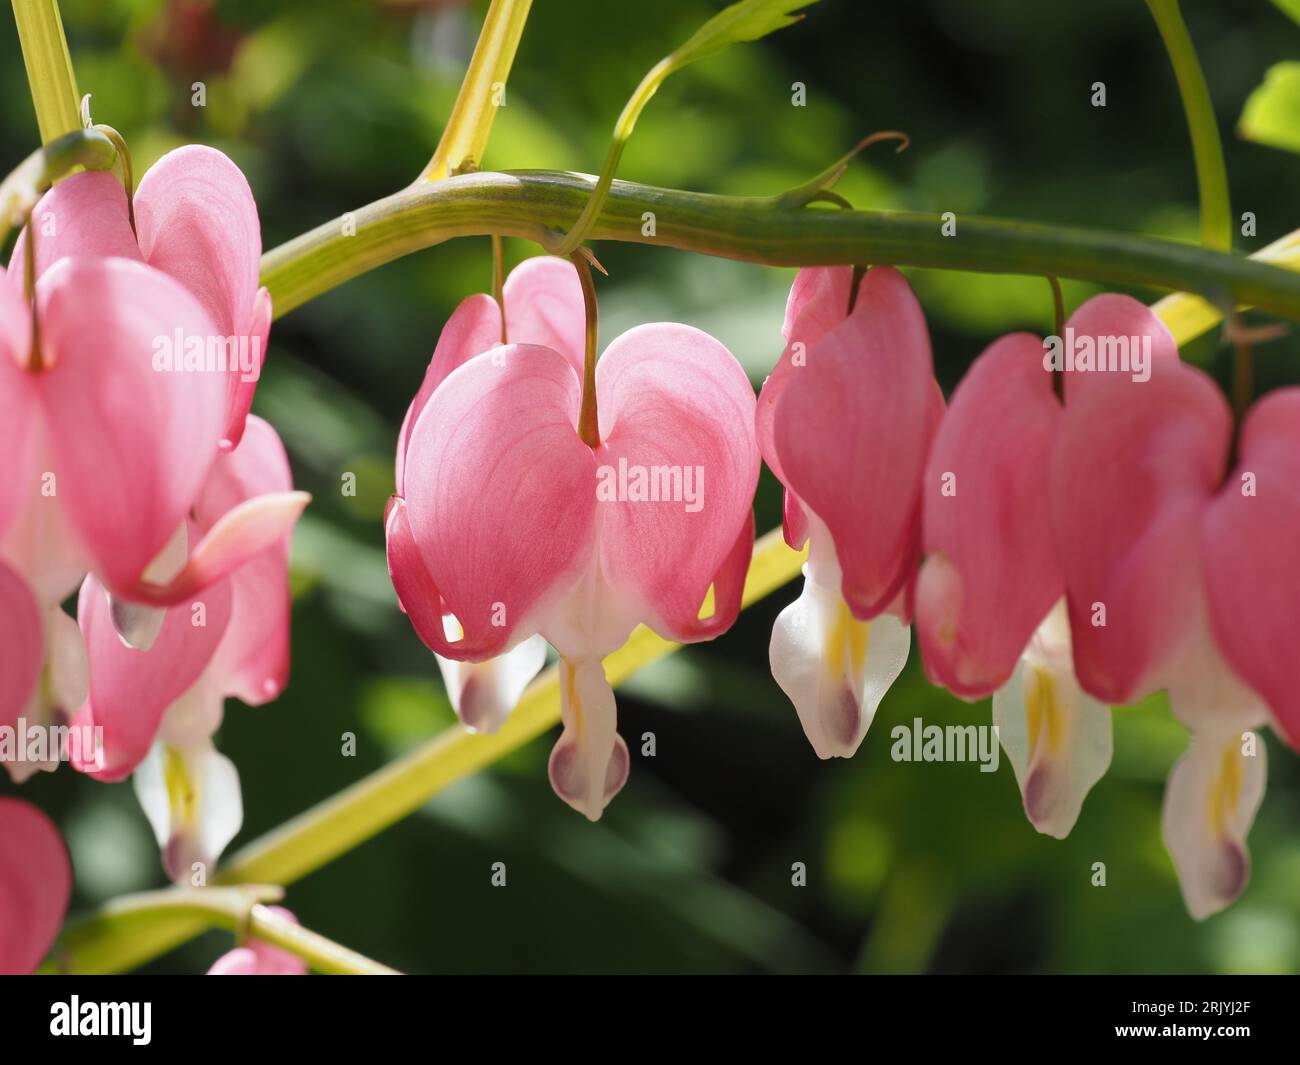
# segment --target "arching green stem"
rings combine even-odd
[[[1229,301],[1300,322],[1300,276],[1265,262],[1145,236],[963,215],[955,236],[944,236],[941,217],[932,214],[779,208],[775,197],[730,197],[680,191],[615,181],[591,233],[593,238],[655,245],[764,264],[786,266],[869,263],[1069,278],[1202,294],[1212,305]],[[595,178],[549,170],[475,173],[413,187],[356,210],[356,234],[347,238],[335,219],[263,255],[262,281],[271,290],[277,315],[386,262],[454,237],[497,233],[544,243],[548,235],[576,218],[590,198]],[[657,217],[655,236],[644,234],[642,215],[649,210]]]
[[[1173,66],[1191,137],[1200,198],[1201,242],[1207,248],[1223,251],[1231,250],[1233,227],[1227,177],[1220,137],[1207,84],[1177,0],[1147,0]]]
[[[13,0],[13,7],[31,95],[42,142],[47,144],[63,135],[80,128],[80,100],[58,6],[57,0]]]

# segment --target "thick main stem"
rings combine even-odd
[[[1199,293],[1211,303],[1233,302],[1300,322],[1300,276],[1263,262],[1150,237],[970,216],[959,218],[956,235],[945,236],[942,218],[928,214],[783,208],[772,198],[729,197],[679,191],[614,181],[590,238],[661,246],[770,265],[789,266],[870,263],[1041,276],[1045,275]],[[454,237],[497,233],[544,243],[579,214],[592,195],[593,177],[548,171],[474,173],[410,188],[357,210],[355,235],[346,237],[337,221],[331,221],[263,255],[262,275],[279,314],[383,263]],[[643,216],[654,215],[653,234]]]

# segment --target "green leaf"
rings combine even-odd
[[[733,44],[757,40],[802,18],[792,12],[809,6],[818,0],[741,0],[726,8],[707,22],[683,45],[673,53],[672,64],[675,69],[717,53]]]
[[[792,24],[803,17],[791,13],[809,6],[818,0],[742,0],[724,9],[706,23],[684,44],[654,66],[645,76],[625,106],[616,124],[613,139],[594,192],[576,222],[562,238],[547,240],[546,247],[551,254],[567,257],[580,245],[592,228],[609,191],[625,145],[631,136],[641,112],[667,77],[695,61],[715,54],[735,43],[754,41],[776,30]]]
[[[1281,10],[1296,22],[1300,24],[1300,0],[1273,0],[1274,4]]]
[[[1238,124],[1238,132],[1244,138],[1260,144],[1300,153],[1300,62],[1286,61],[1275,65],[1269,69],[1262,84],[1254,90],[1247,101]]]

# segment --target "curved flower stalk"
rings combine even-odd
[[[612,342],[595,370],[599,442],[590,446],[578,433],[584,361],[551,346],[513,342],[484,351],[481,343],[448,339],[448,360],[457,368],[439,379],[409,422],[403,467],[387,519],[388,565],[401,603],[425,644],[443,657],[477,663],[506,653],[538,633],[561,653],[563,733],[550,758],[550,781],[562,799],[594,821],[626,781],[630,757],[616,730],[614,697],[600,662],[643,622],[666,638],[685,643],[715,637],[735,621],[753,541],[752,498],[758,475],[758,453],[752,434],[754,395],[739,364],[720,343],[695,328],[667,323],[637,327]],[[446,616],[454,616],[459,639],[449,639]],[[711,590],[714,610],[702,617]]]
[[[225,578],[190,599],[167,610],[154,643],[146,650],[130,647],[116,634],[108,598],[94,576],[87,578],[80,592],[78,616],[89,654],[89,697],[73,719],[74,725],[102,728],[103,746],[95,763],[76,766],[101,780],[117,780],[134,771],[136,793],[158,839],[167,873],[174,881],[189,877],[197,863],[210,868],[242,825],[242,810],[238,773],[231,762],[216,751],[211,739],[221,724],[225,699],[232,695],[252,706],[275,699],[288,681],[290,606],[287,570],[289,539],[287,532]],[[287,457],[273,428],[251,415],[239,447],[217,459],[196,504],[192,524],[193,535],[202,537],[237,508],[263,495],[289,492],[292,486]]]
[[[244,945],[237,947],[218,958],[208,971],[207,975],[259,975],[282,976],[306,975],[308,971],[307,963],[295,954],[250,937]],[[296,916],[284,907],[272,906],[267,908],[270,913],[293,924],[298,924]]]
[[[55,825],[37,808],[17,799],[0,797],[0,974],[11,975],[32,973],[49,950],[62,924],[71,893],[71,868],[66,848]]]
[[[792,286],[783,329],[787,346],[759,396],[755,428],[764,459],[785,487],[785,536],[791,548],[810,542],[803,594],[777,618],[770,649],[772,673],[795,706],[809,741],[820,758],[851,756],[859,746],[884,695],[903,668],[909,651],[912,585],[919,554],[921,471],[944,407],[935,377],[923,313],[906,281],[892,268],[871,269],[852,294],[853,270],[843,267],[803,269]]]
[[[1256,403],[1240,428],[1235,469],[1228,465],[1234,430],[1227,402],[1206,374],[1178,362],[1161,367],[1141,390],[1099,380],[1068,405],[1052,458],[1051,516],[1065,576],[1077,672],[1084,689],[1111,702],[1129,702],[1166,687],[1174,713],[1193,733],[1191,747],[1168,781],[1164,830],[1190,912],[1200,919],[1227,906],[1244,889],[1250,872],[1245,839],[1264,788],[1263,747],[1251,731],[1270,720],[1294,747],[1300,734],[1296,699],[1297,663],[1287,641],[1300,624],[1300,557],[1293,538],[1300,509],[1297,450],[1300,439],[1300,388],[1280,389]],[[1089,515],[1106,514],[1106,536],[1098,536]]]

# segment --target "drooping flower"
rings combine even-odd
[[[554,347],[515,343],[466,354],[431,393],[410,430],[400,494],[394,498],[387,519],[388,564],[399,599],[426,646],[448,658],[479,662],[503,654],[538,632],[560,652],[564,730],[550,758],[551,784],[564,800],[594,821],[626,780],[630,757],[616,730],[614,698],[601,662],[642,622],[667,638],[683,642],[712,638],[736,618],[753,542],[752,498],[758,474],[758,452],[752,435],[754,395],[735,358],[718,341],[688,326],[667,323],[637,327],[612,341],[595,370],[599,443],[591,447],[579,434],[582,367]],[[461,639],[448,639],[444,617],[454,615]],[[708,617],[699,616],[711,588],[715,607]]]
[[[217,151],[194,147],[169,154],[147,173],[135,198],[136,240],[122,187],[108,174],[76,174],[44,196],[33,213],[36,279],[33,307],[23,293],[24,260],[31,232],[25,232],[0,286],[0,441],[11,471],[0,486],[0,560],[20,576],[26,593],[6,581],[5,599],[15,618],[29,614],[32,601],[40,617],[11,672],[26,679],[24,693],[0,687],[0,722],[24,718],[39,727],[57,723],[84,701],[86,662],[75,627],[58,606],[90,571],[111,594],[113,626],[134,645],[147,646],[157,633],[164,607],[189,599],[280,538],[306,503],[301,493],[266,493],[231,511],[196,544],[186,539],[188,516],[218,454],[239,439],[260,366],[270,314],[269,296],[257,287],[260,235],[255,206],[240,171]]]
[[[259,975],[282,976],[306,975],[309,967],[301,958],[287,951],[250,937],[246,943],[226,953],[216,960],[208,971],[207,975]],[[270,912],[287,921],[298,924],[296,916],[283,907],[268,907]]]
[[[198,301],[215,328],[206,334],[187,331],[192,322],[178,319],[174,329],[156,334],[145,351],[161,357],[166,352],[175,366],[200,357],[223,356],[224,367],[219,371],[228,391],[221,443],[227,448],[237,446],[263,365],[272,312],[269,290],[259,286],[261,231],[256,203],[242,171],[222,152],[203,145],[187,145],[163,155],[142,177],[132,199],[134,231],[124,188],[110,172],[89,172],[70,176],[47,193],[34,208],[37,277],[63,258],[121,257],[143,262],[176,280]],[[23,231],[8,265],[11,284],[22,281],[27,233]]]
[[[1065,412],[1101,378],[1140,396],[1153,368],[1177,363],[1177,348],[1167,329],[1148,307],[1127,296],[1106,293],[1082,304],[1064,325],[1072,356],[1058,368],[1064,407],[1056,392],[1049,343],[1029,333],[1010,334],[993,343],[977,358],[955,390],[929,456],[924,479],[924,561],[917,587],[917,627],[928,677],[961,697],[974,700],[994,693],[994,721],[1021,788],[1027,815],[1038,831],[1064,838],[1076,821],[1084,797],[1108,767],[1112,749],[1110,713],[1074,675],[1070,623],[1060,606],[1066,585],[1051,522],[1052,456]],[[1079,466],[1064,475],[1076,479],[1088,461],[1087,450],[1074,451]],[[1126,360],[1098,358],[1122,344]],[[1097,513],[1086,526],[1091,535],[1106,518]],[[1073,361],[1073,350],[1092,353],[1090,363]]]
[[[853,270],[844,267],[801,270],[790,292],[783,331],[788,345],[759,396],[755,428],[764,459],[785,487],[785,539],[795,549],[810,541],[803,594],[778,617],[770,648],[773,675],[794,704],[809,740],[819,757],[851,756],[860,744],[882,698],[905,664],[910,643],[911,586],[919,556],[921,474],[930,442],[943,411],[943,399],[933,375],[928,333],[919,304],[904,278],[889,267],[869,270],[851,300]]]
[[[157,636],[147,650],[128,646],[117,636],[108,599],[94,577],[88,577],[80,592],[78,616],[89,654],[89,697],[74,719],[74,725],[102,727],[103,745],[100,764],[77,766],[99,779],[116,780],[134,771],[136,792],[158,839],[167,873],[173,880],[189,876],[195,862],[210,866],[242,825],[242,810],[238,773],[230,761],[216,751],[211,738],[222,722],[225,698],[234,696],[253,706],[273,700],[284,687],[288,676],[290,605],[287,568],[288,532],[222,580],[166,611]],[[293,483],[284,449],[271,425],[252,415],[239,447],[217,459],[195,507],[191,527],[196,538],[204,535],[233,510],[262,495],[290,492]]]
[[[469,297],[458,306],[443,329],[420,388],[409,407],[401,427],[396,456],[397,496],[404,496],[406,458],[412,432],[423,409],[442,381],[463,362],[507,341],[548,347],[564,355],[581,375],[585,340],[585,301],[574,267],[563,259],[539,255],[521,262],[507,277],[503,287],[504,318],[496,299],[481,293]],[[462,661],[436,654],[449,698],[461,722],[471,730],[491,733],[498,729],[545,662],[546,642],[539,634],[522,641],[499,656],[480,661]],[[453,642],[462,636],[454,615],[444,615],[445,636]]]
[[[1283,389],[1258,402],[1240,429],[1236,470],[1228,471],[1234,424],[1218,386],[1197,369],[1174,363],[1138,390],[1099,381],[1069,405],[1053,452],[1052,518],[1067,589],[1077,675],[1086,689],[1114,702],[1130,702],[1161,688],[1167,689],[1172,710],[1193,733],[1190,751],[1170,775],[1163,827],[1190,912],[1199,919],[1225,907],[1245,888],[1250,871],[1245,839],[1264,789],[1263,747],[1251,731],[1271,719],[1294,744],[1296,660],[1284,643],[1300,613],[1297,552],[1286,531],[1300,508],[1300,491],[1294,478],[1300,389]],[[1285,688],[1276,679],[1291,676]]]
[[[62,838],[53,823],[37,808],[14,798],[0,797],[0,975],[30,974],[40,964],[59,932],[71,894],[71,866]]]

